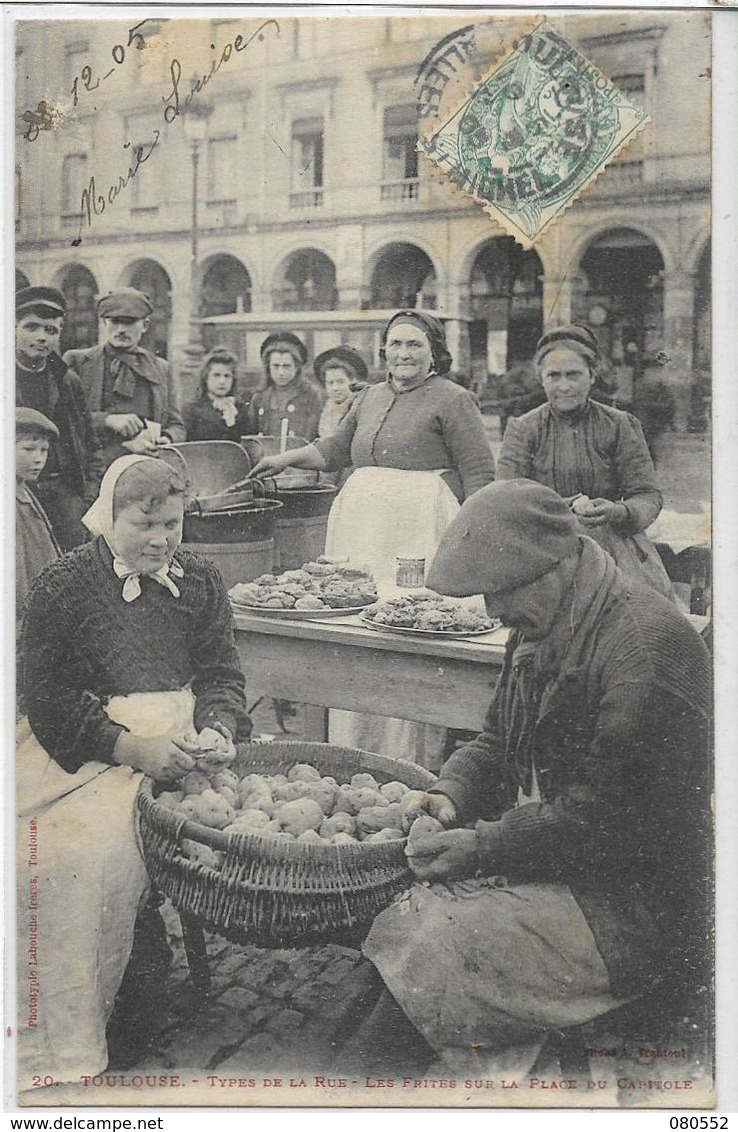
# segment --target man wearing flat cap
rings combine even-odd
[[[16,293],[16,406],[34,410],[50,420],[59,434],[51,436],[47,461],[33,488],[41,502],[62,550],[69,550],[85,541],[87,532],[81,522],[81,517],[97,493],[103,469],[101,449],[92,424],[81,379],[58,354],[58,346],[66,309],[66,301],[61,291],[51,287],[27,287]]]
[[[161,442],[179,443],[186,439],[185,428],[179,411],[173,374],[170,364],[142,347],[139,343],[149,326],[152,304],[147,294],[134,288],[124,287],[103,296],[97,303],[103,340],[95,347],[68,351],[63,357],[82,377],[93,424],[103,447],[105,468],[120,456],[132,453],[153,454]]]
[[[547,1036],[583,1024],[650,993],[649,1021],[665,1022],[659,1011],[678,1006],[680,1018],[709,1000],[710,876],[709,760],[710,692],[708,651],[686,617],[658,593],[626,581],[611,557],[582,531],[566,503],[553,490],[523,479],[487,485],[467,499],[439,545],[428,579],[429,588],[456,598],[483,592],[489,613],[510,629],[503,668],[481,734],[447,760],[434,787],[415,806],[423,822],[405,849],[410,867],[421,882],[376,918],[363,947],[385,983],[375,1008],[354,1035],[345,1057],[358,1059],[364,1073],[423,1072],[513,1076],[531,1072]],[[707,1029],[703,1025],[691,1054],[704,1055]],[[650,1039],[636,1029],[633,1047]]]

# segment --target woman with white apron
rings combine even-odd
[[[395,590],[397,557],[424,558],[428,569],[441,535],[466,498],[494,479],[494,462],[479,410],[469,392],[446,377],[452,365],[442,324],[433,316],[413,309],[397,312],[383,329],[381,355],[387,365],[387,379],[358,393],[350,409],[333,435],[297,450],[263,459],[255,468],[256,475],[272,475],[291,467],[333,472],[353,464],[355,469],[337,497],[329,517],[325,554],[346,558],[373,571],[381,599]],[[443,729],[347,712],[331,712],[330,740],[416,760],[436,770],[440,758]]]
[[[79,1082],[81,1074],[97,1074],[107,1066],[106,1026],[131,953],[136,917],[149,892],[148,880],[137,837],[134,799],[145,774],[159,780],[175,779],[193,767],[194,732],[205,733],[216,765],[234,758],[234,740],[248,737],[250,727],[227,595],[217,570],[206,560],[180,548],[186,484],[183,477],[161,460],[127,455],[113,462],[103,478],[99,497],[83,520],[96,537],[45,570],[31,592],[23,633],[21,678],[28,716],[19,723],[16,783],[17,813],[19,1093],[32,1086],[34,1075],[61,1083]]]

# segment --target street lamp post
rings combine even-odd
[[[199,167],[201,147],[208,135],[208,122],[213,107],[206,102],[194,99],[182,117],[183,129],[191,148],[192,178],[191,208],[190,271],[190,311],[188,341],[185,350],[187,356],[183,369],[184,374],[193,379],[199,374],[204,353],[200,315],[201,283],[199,260]]]

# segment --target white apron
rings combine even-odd
[[[442,477],[444,470],[410,471],[380,467],[361,467],[354,471],[335,500],[329,515],[326,540],[326,554],[332,557],[348,556],[352,562],[370,569],[377,583],[380,598],[388,596],[395,588],[396,557],[425,558],[427,572],[444,531],[460,509],[460,504]]]
[[[18,1092],[30,1088],[35,1074],[65,1083],[78,1082],[81,1074],[98,1074],[107,1064],[105,1030],[131,951],[137,911],[148,893],[148,878],[137,840],[135,798],[144,774],[129,768],[92,760],[70,775],[48,756],[23,718],[18,727],[16,788],[17,808],[17,842]],[[189,688],[177,691],[114,697],[106,707],[108,716],[142,738],[180,733],[192,723],[194,698]]]
[[[425,559],[427,573],[443,533],[460,509],[460,504],[442,477],[443,470],[411,471],[378,467],[362,467],[354,471],[334,502],[329,515],[325,553],[332,557],[348,556],[353,564],[370,569],[376,581],[380,600],[399,592],[396,586],[396,560],[398,556]],[[402,757],[436,771],[440,768],[446,732],[445,728],[398,719],[333,709],[329,714],[329,738],[332,743],[365,749],[391,757]]]

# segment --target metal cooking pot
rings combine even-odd
[[[188,512],[184,518],[183,541],[187,543],[238,543],[259,542],[273,538],[277,519],[282,508],[281,501],[269,499],[259,502],[248,503],[234,506],[221,510]]]
[[[309,518],[327,514],[339,489],[331,484],[317,484],[311,487],[305,487],[285,489],[277,488],[276,499],[282,503],[283,509],[279,517],[280,519]]]

